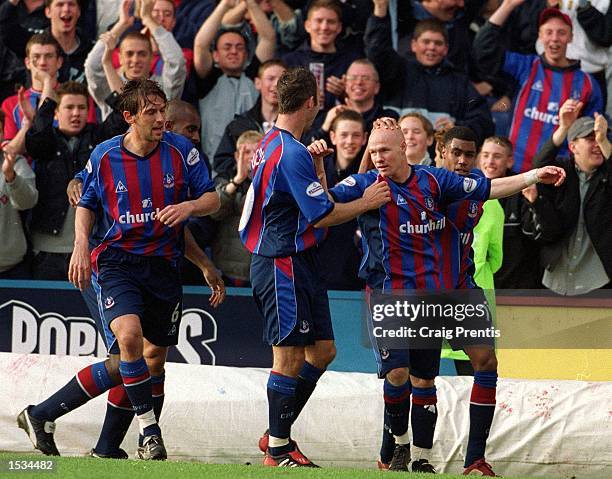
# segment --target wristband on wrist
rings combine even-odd
[[[525,186],[530,186],[539,182],[538,174],[537,173],[537,169],[533,169],[525,173],[524,176]]]

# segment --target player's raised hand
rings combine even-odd
[[[81,199],[82,193],[82,181],[78,179],[72,179],[68,184],[66,192],[68,197],[69,203],[72,207],[76,207]]]
[[[91,279],[91,260],[88,245],[86,244],[81,245],[75,244],[75,247],[72,253],[68,273],[68,278],[71,283],[81,291],[85,290],[89,286]]]
[[[221,276],[218,272],[215,267],[208,267],[201,270],[203,274],[206,282],[211,289],[212,293],[209,300],[210,305],[214,308],[222,304],[225,299],[226,295],[226,291],[224,282]]]
[[[383,118],[379,118],[374,122],[373,127],[373,129],[400,129],[400,127],[398,123],[394,118],[388,117],[381,117]]]
[[[308,150],[312,156],[315,161],[322,161],[324,157],[332,153],[333,153],[333,149],[329,148],[324,140],[316,140],[307,147]]]
[[[170,227],[173,227],[179,225],[190,217],[194,208],[191,201],[184,201],[184,202],[177,204],[166,206],[160,213],[158,217],[159,221]]]
[[[389,186],[386,181],[377,181],[365,189],[362,197],[366,202],[370,210],[379,208],[391,200],[391,194]]]
[[[565,170],[559,167],[553,166],[547,166],[536,169],[536,172],[539,183],[547,184],[551,184],[557,187],[561,185],[564,181],[566,176]]]

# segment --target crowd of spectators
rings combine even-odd
[[[74,237],[74,210],[81,184],[73,178],[86,166],[90,150],[107,138],[125,132],[127,126],[116,106],[117,95],[126,80],[149,78],[158,81],[169,99],[166,128],[186,136],[202,151],[221,198],[221,210],[210,218],[194,220],[188,224],[198,243],[208,251],[229,285],[248,285],[250,256],[240,244],[237,230],[250,179],[250,160],[260,139],[274,124],[278,111],[276,81],[288,67],[303,66],[315,75],[319,89],[320,112],[302,142],[325,139],[335,152],[325,161],[329,188],[357,171],[374,121],[384,116],[398,119],[406,141],[406,159],[412,164],[443,167],[435,139],[454,125],[471,128],[481,147],[478,165],[489,179],[515,174],[543,164],[560,164],[568,171],[568,181],[562,189],[535,187],[495,204],[498,219],[503,216],[503,256],[494,277],[496,288],[522,289],[547,287],[561,294],[573,295],[608,286],[612,277],[610,223],[612,201],[606,114],[612,112],[612,48],[612,8],[607,0],[350,0],[0,0],[0,137],[2,141],[0,187],[0,279],[65,279]],[[321,250],[330,289],[359,290],[363,285],[357,274],[362,254],[357,221],[331,228]]]

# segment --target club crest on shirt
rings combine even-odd
[[[309,324],[307,320],[302,320],[299,332],[302,334],[304,334],[308,333],[310,329]]]
[[[152,202],[151,198],[147,198],[142,200],[142,207],[143,209],[148,208],[152,208]]]
[[[104,305],[105,309],[109,309],[113,307],[115,303],[114,299],[112,296],[108,296],[104,301]]]
[[[380,349],[380,353],[381,359],[385,360],[389,358],[390,354],[389,350],[387,349]]]
[[[468,211],[467,215],[471,218],[475,218],[478,214],[478,203],[474,201],[471,201],[469,204]]]
[[[423,222],[427,221],[427,213],[425,211],[421,211],[421,221],[423,221]]]
[[[426,196],[424,202],[427,209],[432,210],[434,209],[434,201],[432,197],[430,196],[427,197]]]
[[[116,189],[116,193],[127,193],[128,191],[124,184],[123,184],[121,180],[117,183]]]
[[[187,159],[187,163],[190,167],[194,165],[200,161],[199,151],[195,148],[193,148],[190,152]]]
[[[163,186],[166,188],[173,188],[174,186],[174,177],[172,174],[168,173],[164,175],[163,182]]]

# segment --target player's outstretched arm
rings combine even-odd
[[[75,219],[75,237],[74,248],[69,266],[68,277],[69,281],[76,287],[82,291],[89,286],[91,278],[91,262],[89,248],[89,236],[95,221],[95,214],[93,211],[83,207],[77,207]]]
[[[490,199],[496,199],[510,196],[533,184],[538,183],[551,184],[557,187],[561,185],[565,180],[566,174],[562,168],[554,166],[545,166],[545,167],[534,169],[518,175],[501,178],[493,179],[491,183]]]
[[[199,246],[188,227],[184,229],[185,239],[185,251],[184,256],[191,262],[201,270],[208,285],[211,289],[212,293],[209,301],[212,307],[214,308],[223,303],[226,295],[225,285],[223,280],[217,270],[214,264]]]
[[[219,194],[215,191],[204,193],[204,194],[195,200],[185,201],[178,204],[166,206],[159,214],[158,219],[167,226],[174,227],[185,221],[191,216],[205,216],[216,212],[220,206]]]
[[[389,187],[387,183],[383,181],[374,183],[365,189],[362,197],[347,203],[335,203],[334,209],[326,216],[313,226],[319,228],[332,226],[344,223],[370,210],[379,208],[391,200],[391,195]]]

